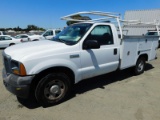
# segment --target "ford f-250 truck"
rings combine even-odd
[[[34,94],[38,102],[39,102],[43,105],[52,105],[57,104],[65,100],[69,93],[73,84],[75,84],[84,79],[85,79],[115,71],[118,69],[121,70],[131,67],[134,67],[134,71],[136,75],[140,74],[144,72],[145,66],[146,61],[148,61],[156,59],[156,52],[158,45],[158,36],[122,36],[118,37],[117,28],[114,24],[105,22],[99,22],[87,21],[74,24],[69,26],[60,33],[51,41],[41,41],[26,43],[20,45],[16,45],[8,48],[4,50],[3,55],[4,65],[3,74],[3,78],[4,84],[8,90],[14,94],[19,97],[26,98],[31,94]],[[108,16],[108,14],[106,13],[93,12],[93,14],[102,14]],[[115,18],[119,21],[118,17]]]

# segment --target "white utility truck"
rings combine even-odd
[[[4,65],[3,74],[3,78],[4,84],[8,90],[14,94],[19,97],[26,98],[31,94],[34,94],[37,101],[43,105],[52,105],[60,103],[66,99],[70,91],[72,86],[82,80],[107,73],[132,67],[134,68],[133,70],[136,75],[143,73],[145,69],[145,62],[156,59],[156,51],[158,47],[158,36],[123,36],[121,25],[120,21],[122,21],[118,15],[114,15],[110,13],[98,12],[80,12],[75,14],[74,14],[63,17],[64,20],[79,21],[79,23],[73,24],[66,28],[60,33],[51,41],[41,41],[26,43],[10,47],[4,50],[3,55]],[[72,19],[72,16],[82,14],[83,15],[90,14],[98,16],[103,16],[104,18],[94,19],[86,21],[82,20],[78,20]],[[116,19],[118,24],[112,24],[111,22],[102,22],[109,19]],[[117,34],[117,25],[118,25],[120,31],[120,35]],[[134,21],[129,21],[130,24],[134,23]]]

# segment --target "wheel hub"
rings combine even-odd
[[[60,91],[60,87],[58,85],[54,85],[50,88],[50,92],[53,94],[58,94]]]
[[[142,62],[138,65],[138,70],[141,71],[143,69],[144,65]]]

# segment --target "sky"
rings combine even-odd
[[[66,21],[60,20],[60,18],[69,14],[70,14],[82,11],[95,11],[112,12],[121,13],[123,16],[126,10],[135,10],[156,9],[160,9],[160,0],[0,0],[0,28],[10,28],[17,27],[26,28],[28,24],[29,25],[32,24],[38,26],[38,27],[42,27],[46,29],[51,28],[62,28],[66,25]]]

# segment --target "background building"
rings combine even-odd
[[[125,14],[124,19],[127,20],[141,20],[143,22],[155,22],[153,21],[158,20],[160,23],[160,9],[154,9],[152,10],[140,10],[126,11]],[[127,26],[125,23],[124,26],[124,34],[127,35],[140,35],[145,34],[149,31],[147,30],[155,30],[155,27],[150,25],[137,25]]]

